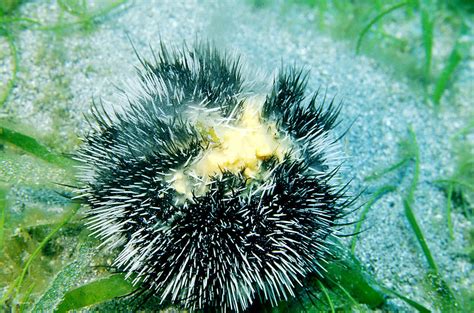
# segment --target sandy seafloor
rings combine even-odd
[[[27,30],[20,33],[18,40],[21,62],[18,84],[1,115],[13,116],[28,125],[33,125],[40,135],[52,132],[55,112],[60,108],[65,116],[60,123],[60,136],[69,150],[75,147],[74,134],[86,133],[88,126],[82,115],[88,112],[92,98],[114,99],[115,85],[121,85],[134,74],[134,68],[138,63],[128,37],[143,55],[150,56],[149,45],[156,46],[162,41],[167,44],[192,43],[196,38],[212,40],[218,47],[241,56],[250,68],[259,68],[270,79],[281,64],[297,64],[311,70],[309,89],[327,89],[327,95],[343,101],[341,129],[353,123],[341,146],[346,159],[343,174],[346,178],[352,178],[351,190],[355,193],[367,187],[360,201],[367,199],[371,191],[386,183],[400,181],[405,176],[400,191],[386,195],[372,207],[364,224],[366,229],[359,237],[356,253],[364,265],[379,281],[428,306],[432,305],[425,292],[423,282],[428,266],[404,213],[402,195],[412,177],[409,171],[400,171],[376,182],[365,183],[362,177],[397,160],[399,139],[407,136],[407,127],[412,125],[417,137],[421,153],[421,177],[415,196],[414,210],[442,274],[455,291],[473,285],[472,265],[462,251],[467,245],[466,234],[471,224],[461,215],[454,212],[455,240],[449,241],[445,216],[445,194],[431,181],[451,174],[454,166],[450,137],[463,126],[463,114],[468,114],[472,99],[473,61],[463,63],[455,87],[455,96],[443,97],[441,114],[437,114],[425,104],[420,86],[395,74],[387,67],[367,57],[354,55],[353,47],[317,31],[312,14],[296,9],[281,14],[278,6],[256,10],[243,2],[223,4],[219,1],[134,1],[129,8],[111,16],[90,33],[73,32],[63,35],[62,40],[52,40],[53,36],[47,33]],[[55,19],[54,5],[41,1],[33,1],[23,5],[21,10],[25,15],[46,21]],[[66,96],[45,107],[41,102],[51,92],[51,82],[66,81],[69,85]],[[405,311],[412,310],[397,300],[390,300],[388,310]],[[78,286],[88,278],[75,277],[71,282]],[[61,53],[54,53],[57,45],[61,45]],[[52,304],[59,300],[51,297]],[[60,56],[63,61],[55,60]]]

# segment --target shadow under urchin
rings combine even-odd
[[[345,195],[345,186],[337,179],[338,163],[337,141],[332,131],[337,123],[338,107],[318,100],[318,93],[306,95],[307,74],[302,70],[292,67],[281,70],[265,92],[255,92],[243,72],[240,60],[223,54],[209,44],[199,43],[190,48],[171,49],[162,44],[150,62],[139,56],[138,83],[123,94],[127,100],[120,110],[112,111],[93,105],[91,128],[75,158],[81,162],[79,178],[82,184],[77,196],[87,204],[87,222],[94,235],[103,241],[104,246],[119,251],[113,265],[136,283],[140,289],[157,297],[163,302],[193,310],[244,311],[258,298],[274,305],[293,296],[309,274],[324,274],[324,264],[332,249],[329,237],[337,236],[336,223],[343,216],[351,199]]]

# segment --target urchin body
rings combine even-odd
[[[106,114],[106,110],[94,109],[93,128],[76,157],[82,162],[80,179],[85,184],[79,195],[89,205],[88,222],[95,235],[102,239],[107,247],[120,249],[114,265],[161,299],[192,310],[209,309],[244,311],[258,296],[274,304],[292,295],[308,274],[321,271],[328,249],[328,236],[334,235],[335,222],[343,213],[347,202],[343,200],[343,190],[333,181],[337,171],[334,139],[330,133],[336,122],[337,109],[317,103],[317,95],[305,96],[306,79],[300,70],[290,68],[279,73],[267,94],[254,94],[242,75],[239,61],[222,55],[207,45],[198,45],[194,48],[169,51],[163,45],[150,63],[140,58],[139,83],[121,113]]]

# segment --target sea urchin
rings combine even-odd
[[[336,142],[330,131],[335,127],[338,109],[331,105],[318,104],[316,93],[311,96],[305,95],[306,73],[294,68],[283,69],[266,92],[256,92],[243,76],[240,62],[220,53],[208,44],[198,44],[193,48],[169,49],[162,45],[150,63],[139,56],[138,83],[131,92],[124,92],[127,102],[121,110],[112,112],[94,104],[90,131],[75,158],[82,162],[79,177],[83,184],[78,196],[88,205],[88,223],[94,235],[103,240],[105,246],[119,249],[114,265],[141,286],[164,301],[193,310],[205,309],[243,311],[258,297],[274,304],[294,294],[308,273],[320,272],[329,250],[328,236],[334,235],[336,220],[342,215],[347,204],[341,184],[333,182],[337,171]]]

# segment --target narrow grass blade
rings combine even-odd
[[[427,313],[432,312],[424,306],[417,302],[404,296],[396,291],[385,287],[381,287],[384,292],[388,294],[391,294],[397,297],[409,305],[417,310],[422,313]]]
[[[452,207],[452,196],[454,191],[454,187],[451,183],[448,188],[447,195],[447,213],[446,211],[447,217],[447,221],[449,233],[449,235],[451,239],[454,239],[454,233],[453,228],[451,215]]]
[[[6,204],[7,206],[6,198],[8,191],[7,187],[2,184],[0,184],[0,254],[4,253],[3,252],[4,238],[4,229],[6,213]]]
[[[407,5],[409,3],[407,2],[403,2],[392,6],[378,14],[378,15],[367,24],[361,32],[358,38],[356,46],[356,53],[359,54],[362,41],[365,36],[374,24],[376,23],[382,18],[386,15],[394,11]]]
[[[417,222],[416,218],[412,209],[412,204],[414,201],[414,196],[416,188],[418,184],[420,173],[420,155],[419,148],[414,130],[409,126],[409,132],[410,140],[406,142],[411,146],[407,147],[413,152],[414,156],[415,163],[415,167],[412,181],[409,188],[407,196],[403,200],[403,204],[405,209],[405,213],[410,224],[414,232],[416,237],[420,244],[430,267],[435,273],[438,273],[438,268],[432,256],[423,234]]]
[[[410,125],[409,130],[409,139],[406,143],[407,147],[405,148],[410,151],[415,162],[415,166],[413,176],[412,182],[411,182],[408,194],[406,198],[411,207],[412,203],[413,205],[415,191],[418,185],[420,173],[420,154],[419,147],[417,142],[416,135],[412,127]]]
[[[331,312],[331,313],[335,313],[335,310],[334,305],[326,288],[318,279],[318,284],[321,290],[325,296],[330,308]]]
[[[36,139],[10,129],[5,127],[0,126],[0,142],[3,141],[12,144],[21,149],[45,161],[67,169],[70,169],[74,163],[72,160],[52,152],[44,146],[39,143]]]
[[[471,184],[467,182],[457,179],[440,179],[433,181],[436,183],[440,183],[458,185],[468,189],[472,191],[474,191],[474,185]]]
[[[403,166],[408,162],[410,161],[410,158],[404,158],[398,162],[386,168],[375,172],[368,176],[363,179],[366,181],[368,181],[375,180],[389,173],[398,169]]]
[[[9,24],[23,22],[30,24],[35,24],[37,25],[42,24],[38,21],[30,18],[24,17],[9,17],[11,16],[3,17],[4,16],[0,17],[0,24]]]
[[[421,5],[421,18],[422,34],[423,46],[425,55],[424,70],[424,75],[426,80],[428,81],[430,77],[431,64],[432,58],[433,36],[433,32],[434,24],[432,19],[431,19],[429,10],[425,5]]]
[[[363,223],[370,208],[374,203],[384,195],[390,192],[396,191],[396,187],[388,185],[389,186],[384,186],[375,191],[371,198],[366,204],[363,209],[360,216],[359,220],[356,225],[354,233],[356,234],[352,237],[351,247],[351,251],[353,255],[355,252],[355,248],[357,239],[357,235],[360,231]]]
[[[432,99],[435,105],[438,106],[440,102],[442,96],[448,84],[456,69],[460,63],[462,59],[462,57],[456,46],[451,53],[448,59],[447,63],[443,69],[437,81],[436,82],[432,96]]]
[[[411,206],[408,199],[403,199],[404,209],[405,207],[405,213],[412,229],[414,232],[416,237],[422,248],[422,250],[429,265],[429,266],[434,273],[438,274],[438,267],[432,256],[431,252],[427,244],[424,236],[420,227],[419,226]]]
[[[20,305],[19,312],[21,313],[26,311],[26,307],[30,297],[33,289],[35,285],[34,283],[30,285],[28,289],[20,303]]]
[[[360,307],[360,303],[354,299],[350,293],[340,284],[336,282],[336,285],[344,294],[352,303],[356,308]]]
[[[64,298],[54,312],[59,313],[67,312],[71,310],[76,310],[100,303],[118,297],[127,295],[131,293],[136,289],[129,281],[125,280],[124,275],[120,274],[115,274],[103,279],[92,282],[70,291],[66,293]]]

